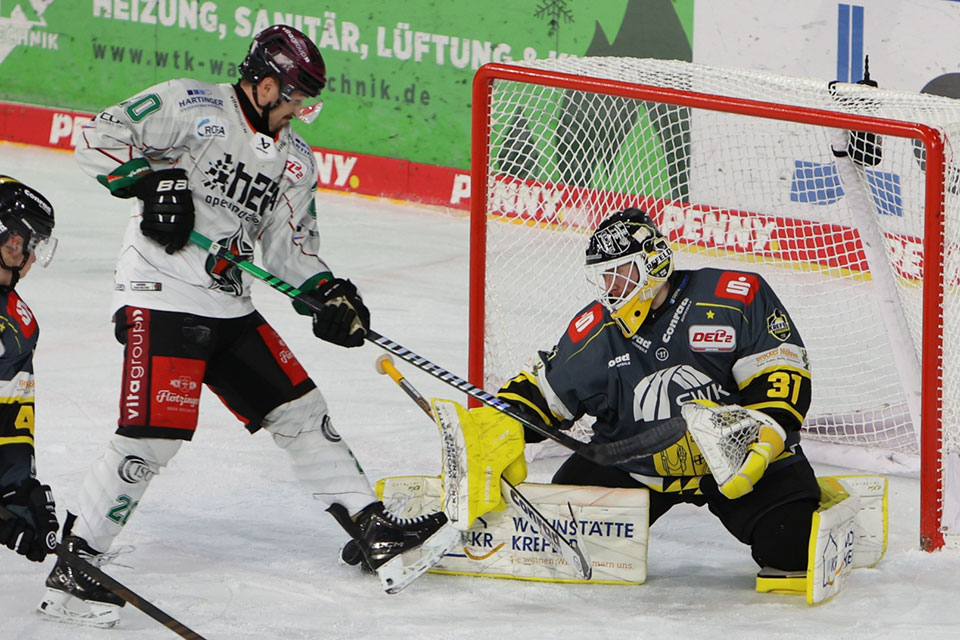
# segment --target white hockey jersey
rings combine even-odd
[[[288,124],[274,138],[257,132],[246,119],[233,86],[182,79],[161,83],[99,113],[82,129],[75,154],[82,168],[118,195],[127,195],[123,189],[125,177],[136,170],[180,168],[187,172],[196,211],[195,230],[241,256],[252,258],[255,241],[260,240],[260,260],[266,270],[295,285],[313,284],[328,276],[330,269],[318,255],[319,241],[315,218],[314,197],[317,186],[317,171],[313,152]],[[139,231],[142,203],[135,198],[136,210],[128,223],[115,275],[115,308],[125,305],[217,317],[237,317],[251,312],[250,285],[252,277],[192,244],[172,255]]]

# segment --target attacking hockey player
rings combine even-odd
[[[805,573],[811,563],[814,516],[821,507],[821,487],[800,445],[800,429],[811,399],[811,376],[804,343],[785,306],[761,276],[752,272],[706,268],[691,271],[675,269],[672,249],[647,212],[635,208],[616,212],[602,221],[590,239],[585,258],[588,280],[596,292],[596,299],[576,314],[552,351],[539,353],[531,367],[507,382],[498,394],[531,420],[548,428],[567,428],[586,414],[594,418],[593,441],[603,443],[629,438],[654,422],[681,415],[690,429],[685,437],[658,454],[608,468],[573,454],[553,476],[553,483],[613,487],[645,487],[650,490],[649,519],[651,525],[678,503],[707,506],[731,534],[749,547],[765,581],[765,590],[777,590],[769,581]],[[520,425],[494,408],[484,407],[469,411],[473,431],[513,433]],[[847,526],[856,510],[854,505],[837,526]],[[526,442],[539,442],[543,437],[527,429]],[[831,526],[835,521],[817,516],[818,526]]]
[[[193,229],[242,257],[250,258],[258,241],[264,266],[297,286],[314,302],[313,331],[318,338],[346,347],[362,346],[371,317],[354,284],[336,276],[320,257],[315,205],[317,171],[312,150],[290,126],[291,119],[314,120],[327,73],[319,50],[304,34],[288,26],[272,26],[257,34],[240,69],[241,78],[234,86],[179,79],[153,86],[101,112],[84,126],[75,151],[79,164],[115,197],[132,199],[138,205],[128,224],[115,273],[115,336],[125,346],[118,428],[102,458],[89,471],[63,528],[63,544],[94,562],[102,558],[143,497],[146,488],[196,430],[201,387],[206,384],[252,433],[264,428],[289,455],[295,475],[357,541],[367,563],[378,572],[386,590],[396,592],[430,567],[459,537],[441,513],[406,522],[386,512],[347,447],[333,427],[323,395],[276,332],[252,306],[249,275],[188,242]],[[116,624],[122,601],[91,578],[59,561],[47,579],[47,592],[40,605],[42,614],[105,626]]]

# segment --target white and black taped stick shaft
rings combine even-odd
[[[365,339],[408,362],[487,405],[497,409],[522,423],[525,427],[600,465],[616,465],[661,451],[679,440],[686,431],[686,425],[682,418],[676,417],[646,426],[636,435],[617,441],[599,444],[582,442],[560,431],[546,428],[534,423],[520,415],[509,404],[373,330],[366,330]],[[288,296],[296,299],[313,311],[320,311],[320,305],[309,298],[301,296],[302,292],[298,288],[271,274],[253,263],[234,254],[227,248],[193,230],[190,235],[191,242],[259,279]]]
[[[501,476],[500,480],[508,495],[504,497],[518,509],[535,527],[540,533],[586,581],[592,577],[592,565],[584,550],[583,543],[578,534],[575,541],[568,541],[556,528],[513,483]],[[378,373],[388,375],[423,411],[433,422],[435,418],[428,401],[397,370],[390,355],[385,353],[377,359],[375,367]],[[571,507],[568,502],[568,509],[578,531],[579,527]]]
[[[107,574],[97,567],[71,551],[62,543],[58,543],[54,551],[56,555],[74,569],[88,575],[116,595],[183,638],[190,640],[205,640],[202,636],[187,627]],[[17,517],[4,507],[0,506],[0,519],[8,519]]]

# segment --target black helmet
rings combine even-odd
[[[597,299],[606,306],[626,337],[633,336],[648,316],[654,298],[673,272],[673,253],[666,239],[646,212],[636,208],[629,208],[609,215],[591,235],[585,258],[585,269],[588,282],[595,290]]]
[[[10,269],[18,270],[24,265],[32,252],[37,251],[37,260],[44,266],[49,263],[57,242],[51,237],[55,222],[53,207],[47,199],[34,189],[9,176],[0,175],[0,245],[5,244],[11,235],[19,235],[23,240],[24,262],[18,266],[1,265]]]
[[[269,75],[279,79],[281,97],[289,101],[293,90],[299,90],[311,97],[316,97],[326,84],[325,65],[317,46],[303,33],[289,26],[283,25],[274,25],[263,30],[255,36],[248,54],[239,67],[239,71],[243,79],[255,84]]]
[[[648,240],[662,237],[654,221],[645,211],[635,208],[629,208],[622,211],[614,212],[601,222],[591,236],[586,253],[586,264],[589,265],[608,261],[644,251],[644,245]]]

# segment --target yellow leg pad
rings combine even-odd
[[[757,574],[756,583],[756,591],[763,593],[776,593],[805,596],[807,591],[807,574],[805,571],[799,572],[782,572],[764,568]]]

